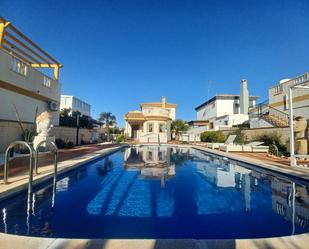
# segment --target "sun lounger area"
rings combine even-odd
[[[254,141],[247,144],[236,144],[235,141],[237,135],[229,135],[224,143],[205,143],[204,147],[205,146],[210,149],[216,149],[227,152],[245,152],[268,153],[269,149],[269,146],[263,145],[263,142],[258,141]]]

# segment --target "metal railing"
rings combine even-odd
[[[274,116],[283,121],[289,122],[289,115],[283,111],[277,109],[269,105],[268,100],[259,104],[254,108],[251,109],[249,114],[250,118],[264,117],[262,116],[268,114]]]
[[[56,144],[52,141],[46,140],[44,140],[37,144],[37,145],[35,149],[35,165],[34,170],[35,168],[35,173],[37,176],[38,172],[38,161],[39,149],[43,144],[48,145],[46,144],[50,144],[53,148],[52,152],[54,153],[54,173],[53,182],[53,186],[55,189],[57,179],[57,175],[58,159],[58,148]]]
[[[12,143],[11,143],[6,150],[5,155],[4,175],[4,184],[8,184],[9,168],[9,153],[13,147],[14,148],[17,145],[23,145],[27,147],[30,153],[29,172],[28,192],[29,195],[32,191],[33,174],[34,158],[34,151],[33,147],[29,143],[22,141],[16,141]]]
[[[287,122],[289,122],[289,115],[286,113],[270,106],[269,107],[269,114],[277,117]]]

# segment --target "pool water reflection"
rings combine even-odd
[[[277,177],[261,170],[241,166],[227,159],[189,148],[175,148],[167,146],[141,146],[128,148],[79,168],[61,177],[57,183],[54,204],[53,203],[53,189],[50,184],[36,188],[31,198],[27,203],[27,193],[19,195],[0,204],[0,228],[1,232],[46,237],[95,238],[251,238],[280,236],[309,232],[309,210],[308,185],[288,178]]]

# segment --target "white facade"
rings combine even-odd
[[[0,120],[18,121],[17,115],[21,122],[35,122],[36,115],[37,115],[45,111],[51,111],[54,119],[54,124],[59,125],[59,113],[60,91],[61,86],[59,82],[44,74],[13,56],[0,48]]]
[[[235,125],[241,124],[249,120],[249,115],[241,113],[240,106],[240,95],[222,94],[215,96],[196,108],[195,108],[197,115],[197,120],[208,120],[210,124],[210,130],[218,130],[225,127],[231,127]],[[249,96],[249,107],[255,106],[258,97],[254,96]]]
[[[60,110],[65,109],[71,109],[71,112],[75,111],[79,111],[82,115],[91,116],[91,105],[73,96],[69,95],[61,95]]]
[[[171,140],[171,123],[176,117],[176,105],[172,104],[166,103],[166,99],[163,97],[161,102],[147,103],[141,104],[141,111],[131,111],[126,114],[125,119],[125,136],[129,139],[136,140],[143,143],[165,143]]]

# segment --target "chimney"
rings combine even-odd
[[[242,79],[241,82],[240,100],[239,102],[240,106],[240,114],[248,114],[249,110],[249,94],[247,85],[247,81],[246,79]]]
[[[163,96],[162,99],[162,108],[166,108],[166,97]]]

